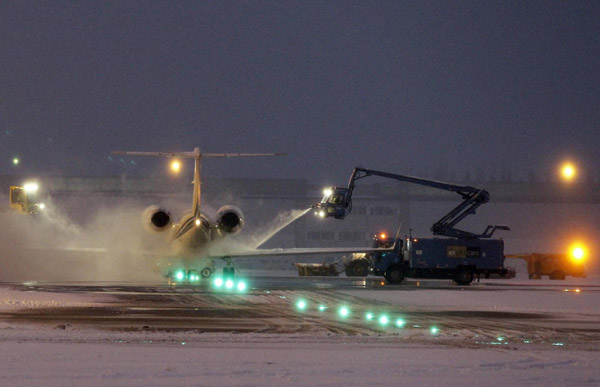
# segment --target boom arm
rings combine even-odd
[[[467,186],[462,186],[405,175],[395,174],[356,167],[351,176],[347,187],[333,187],[326,194],[322,201],[316,205],[317,213],[322,217],[333,216],[338,219],[342,219],[350,213],[352,208],[352,195],[357,180],[371,176],[377,176],[431,187],[458,193],[463,198],[463,202],[458,205],[438,221],[432,225],[431,230],[434,235],[462,238],[490,238],[496,229],[508,230],[507,226],[488,226],[482,234],[476,234],[454,228],[454,226],[467,216],[475,213],[479,206],[489,201],[489,193],[485,190]]]

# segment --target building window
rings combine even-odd
[[[365,234],[363,232],[355,231],[341,231],[343,232],[339,232],[339,240],[346,241],[355,241],[364,240],[365,238],[364,239]]]
[[[366,215],[367,213],[367,207],[365,206],[356,206],[358,207],[354,207],[352,211],[354,215]]]
[[[310,231],[312,232],[307,232],[307,239],[310,240],[334,240],[334,232],[330,231]]]

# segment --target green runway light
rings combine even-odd
[[[500,342],[505,340],[505,337],[499,336],[498,338],[497,336],[497,341],[501,341]]]
[[[434,335],[437,335],[435,334],[439,333],[439,329],[437,327],[433,326],[430,329],[430,333]]]
[[[389,319],[386,315],[382,315],[379,319],[379,324],[382,325],[387,325],[389,323]]]
[[[341,307],[338,312],[340,317],[345,318],[349,317],[350,311],[347,307],[343,306],[345,307]]]
[[[246,285],[245,282],[241,281],[239,282],[238,282],[237,286],[237,290],[241,292],[245,290],[246,289]]]
[[[319,305],[318,310],[321,312],[325,311],[327,308],[327,306],[323,305]]]
[[[405,323],[406,322],[402,319],[397,319],[396,322],[396,326],[402,328],[400,327],[404,327]]]
[[[223,286],[223,279],[219,277],[218,277],[214,279],[214,283],[213,281],[215,287],[219,288]]]
[[[175,273],[177,274],[175,275],[177,280],[183,280],[185,276],[183,271],[179,271]]]
[[[303,311],[307,308],[307,302],[304,300],[299,300],[298,302],[297,300],[296,306],[298,310]]]
[[[371,321],[374,317],[374,315],[372,313],[368,312],[365,316],[366,320]]]
[[[230,279],[229,279],[225,281],[225,287],[228,289],[232,289],[234,285],[233,281]]]

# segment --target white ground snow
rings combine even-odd
[[[458,287],[457,290],[421,289],[400,292],[373,290],[369,291],[359,290],[345,290],[345,294],[386,302],[395,305],[423,310],[458,310],[481,311],[503,311],[507,312],[550,313],[554,312],[567,313],[600,313],[600,286],[585,280],[560,281],[560,284],[555,281],[542,282],[538,281],[532,282],[536,285],[535,290],[524,290],[518,286],[522,284],[531,288],[532,281],[510,281],[504,281],[486,282],[503,285],[507,284],[514,285],[500,290],[496,288],[490,289],[484,285],[473,284],[472,288],[480,287],[481,291],[475,291]]]
[[[156,335],[131,341],[131,334],[103,334],[103,342],[90,341],[90,336],[81,333],[71,334],[63,341],[52,333],[36,332],[34,340],[3,332],[1,369],[2,385],[55,385],[104,386],[124,385],[137,386],[189,385],[311,385],[316,386],[339,385],[499,385],[529,385],[594,386],[600,384],[600,373],[597,368],[600,358],[598,352],[561,350],[519,349],[474,349],[429,345],[418,345],[390,342],[386,340],[357,340],[353,337],[339,337],[317,341],[300,337],[261,338],[254,335],[245,335],[241,338],[228,335],[208,336],[205,341],[187,342],[185,336],[163,338]]]
[[[0,386],[105,386],[256,385],[312,385],[316,386],[367,385],[484,385],[488,386],[521,385],[600,386],[600,350],[582,350],[575,347],[531,344],[488,346],[460,345],[460,339],[446,340],[442,337],[414,341],[402,336],[385,335],[357,336],[337,335],[313,336],[306,334],[282,335],[253,333],[245,334],[222,333],[110,332],[90,330],[42,328],[7,322],[0,325]],[[598,313],[597,293],[584,291],[580,293],[506,290],[502,291],[459,291],[425,290],[396,292],[392,291],[345,291],[356,295],[387,301],[397,305],[470,310],[530,310],[556,311],[569,310]],[[29,307],[90,305],[100,300],[95,296],[15,291],[0,287],[0,310]]]

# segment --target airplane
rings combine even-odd
[[[174,223],[170,212],[158,206],[154,205],[145,209],[142,216],[145,227],[148,231],[155,233],[168,233],[168,240],[173,256],[182,258],[195,268],[187,268],[187,272],[198,272],[204,278],[209,278],[216,272],[215,261],[219,259],[227,263],[223,269],[223,275],[230,278],[236,273],[230,259],[237,258],[252,258],[270,256],[327,254],[341,253],[372,252],[391,249],[369,248],[301,248],[279,249],[248,249],[243,251],[222,249],[224,244],[217,243],[241,231],[244,225],[244,219],[242,211],[238,207],[231,205],[224,206],[219,209],[214,220],[201,210],[201,163],[203,158],[214,158],[280,156],[284,153],[202,153],[197,146],[192,152],[159,152],[115,151],[111,153],[118,155],[164,157],[182,159],[194,159],[195,163],[194,170],[192,208],[184,213],[178,222]],[[174,273],[166,273],[168,277]],[[214,249],[217,244],[218,248]]]

